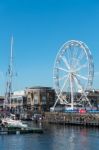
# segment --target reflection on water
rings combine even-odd
[[[60,126],[54,125],[42,125],[44,129],[44,134],[36,134],[18,135],[0,135],[0,150],[98,150],[99,148],[99,129],[91,128],[73,127],[74,126],[68,127],[69,126],[64,126],[58,125]],[[29,123],[29,125],[34,126],[34,127],[39,126],[39,125]],[[41,123],[40,125],[41,126]]]

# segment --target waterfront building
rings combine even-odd
[[[89,91],[88,94],[88,98],[89,98],[91,103],[93,107],[96,107],[99,111],[99,90],[92,90],[94,91]]]
[[[6,108],[11,107],[11,112],[16,114],[20,114],[24,116],[26,116],[35,113],[47,111],[50,111],[50,106],[51,108],[54,104],[57,97],[56,98],[55,90],[53,88],[49,87],[33,86],[35,87],[26,88],[25,90],[21,91],[16,91],[12,93],[11,98],[11,105],[8,101],[8,104],[6,104]],[[95,108],[99,110],[99,91],[97,90],[93,90],[95,91],[88,91],[88,99],[89,99],[91,103],[93,108],[95,109]],[[0,108],[1,112],[3,110],[4,102],[4,97],[2,96],[0,96]],[[69,93],[65,93],[65,91],[62,96],[63,96],[64,99],[67,98]],[[80,95],[80,92],[76,93],[76,98],[78,97],[79,99]],[[61,106],[62,102],[61,104],[61,102],[56,105]],[[75,99],[75,103],[76,101],[78,99]]]
[[[34,87],[28,88],[26,89],[27,105],[28,110],[32,110],[34,112],[39,112],[48,111],[50,110],[50,106],[51,107],[54,105],[55,101],[55,93],[54,89],[50,88],[52,87],[46,87],[36,86]]]
[[[0,96],[0,111],[4,110],[3,109],[4,103],[4,96]]]
[[[11,105],[10,103],[11,108],[11,112],[17,114],[23,113],[24,109],[26,106],[26,100],[25,91],[24,90],[22,91],[15,91],[11,96]]]

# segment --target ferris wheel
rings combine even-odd
[[[58,101],[59,102],[62,104],[71,104],[71,109],[75,108],[74,107],[74,103],[81,103],[84,101],[86,101],[86,105],[87,104],[91,106],[91,104],[87,97],[86,90],[90,90],[92,87],[93,80],[94,74],[94,68],[93,59],[90,51],[86,44],[80,41],[72,40],[67,42],[60,48],[60,49],[56,57],[55,64],[54,62],[53,77],[53,81],[55,90],[57,95],[57,99],[55,103],[53,109],[56,105]],[[76,94],[79,93],[81,94]]]

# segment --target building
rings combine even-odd
[[[92,109],[96,109],[99,110],[99,90],[91,90],[89,91],[90,90],[86,91],[87,99],[88,97],[90,104],[91,102],[92,108]],[[64,102],[65,99],[69,102],[67,103],[71,103],[70,98],[71,100],[70,95],[71,97],[71,93],[67,93],[69,92],[65,93],[67,92],[63,92],[61,96],[62,101],[60,101],[61,105],[63,103],[64,105]],[[79,93],[74,93],[74,103],[80,102],[79,101],[79,100],[82,94],[81,92],[77,92]],[[88,107],[87,103],[84,101],[83,101],[83,105],[86,107]],[[84,95],[81,100],[84,99],[82,100],[86,100],[85,99]]]
[[[94,91],[89,91],[88,94],[88,98],[90,101],[93,107],[96,107],[99,111],[99,90],[92,90]]]
[[[12,94],[11,98],[11,102],[10,106],[11,108],[11,112],[17,114],[23,113],[24,109],[26,106],[26,97],[24,89],[23,91],[16,91]]]
[[[4,96],[0,96],[0,111],[2,111],[4,106]]]
[[[34,112],[39,112],[48,111],[50,110],[50,106],[51,107],[54,105],[55,101],[55,93],[54,89],[50,88],[52,87],[46,87],[36,86],[34,87],[28,88],[26,89],[27,105],[28,110],[32,110]]]

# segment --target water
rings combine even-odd
[[[44,128],[44,134],[34,134],[16,135],[0,135],[0,150],[99,150],[99,129],[91,128],[72,127],[71,127],[51,125],[45,125]]]

